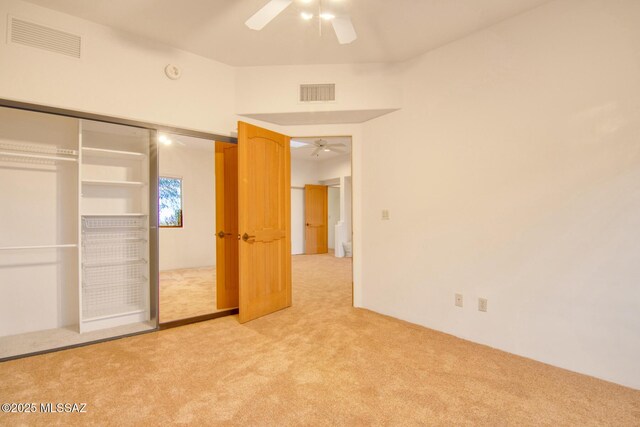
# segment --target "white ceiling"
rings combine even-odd
[[[235,66],[309,64],[336,64],[378,62],[395,62],[408,59],[540,5],[551,0],[322,0],[323,9],[350,15],[358,34],[358,39],[350,45],[339,45],[329,22],[323,25],[323,36],[319,37],[317,21],[303,21],[298,15],[305,7],[302,0],[298,0],[260,32],[248,29],[243,23],[269,0],[28,0],[32,3],[80,17]],[[316,9],[319,0],[311,0]]]
[[[351,136],[331,136],[329,137],[292,137],[291,139],[298,142],[307,143],[308,146],[296,148],[292,146],[291,149],[291,158],[294,159],[321,161],[349,156],[351,155]],[[326,141],[330,144],[337,144],[342,143],[347,147],[339,148],[346,153],[341,153],[320,151],[317,156],[311,156],[316,147],[312,144],[319,139],[322,139]]]

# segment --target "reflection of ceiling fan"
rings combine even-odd
[[[318,12],[317,16],[320,35],[322,35],[322,21],[327,21],[331,23],[340,44],[349,44],[358,38],[349,15],[337,15],[328,10],[323,10],[322,5],[322,0],[317,0],[318,6]],[[244,23],[251,29],[258,31],[262,29],[288,7],[292,4],[294,0],[271,0]],[[309,10],[303,10],[300,14],[301,18],[308,21],[314,18],[314,14]],[[301,0],[305,4],[311,4],[315,0]]]
[[[342,154],[346,152],[345,151],[335,147],[346,147],[346,145],[342,143],[334,143],[330,144],[327,140],[319,139],[313,142],[314,146],[316,147],[311,156],[318,156],[320,151],[333,152]]]

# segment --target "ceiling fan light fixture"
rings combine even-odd
[[[348,15],[341,14],[337,16],[329,11],[323,11],[322,4],[322,0],[318,0],[318,16],[318,21],[319,35],[322,36],[322,21],[331,23],[339,43],[343,45],[351,43],[357,39],[357,35],[351,19]],[[253,30],[260,31],[292,4],[296,1],[306,4],[310,4],[315,2],[315,0],[268,0],[266,4],[246,21],[244,25]],[[308,11],[303,10],[300,14],[301,18],[305,20],[310,20],[314,18],[314,14]],[[338,3],[344,0],[331,0]]]

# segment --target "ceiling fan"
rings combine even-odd
[[[317,148],[312,152],[311,156],[319,156],[320,151],[340,153],[340,154],[347,153],[339,148],[346,147],[346,145],[342,143],[329,143],[328,141],[321,139],[316,140],[312,144]]]
[[[317,16],[320,35],[322,35],[322,21],[330,21],[340,44],[350,44],[358,38],[350,16],[346,15],[337,15],[328,10],[323,10],[322,5],[322,0],[317,0],[318,4],[318,11]],[[261,30],[294,2],[294,0],[271,0],[246,21],[245,25],[251,29],[257,31]],[[300,17],[305,20],[310,20],[314,18],[314,14],[308,10],[301,12]],[[305,4],[311,4],[315,0],[301,0]]]

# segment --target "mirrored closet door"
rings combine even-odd
[[[173,134],[159,134],[158,138],[159,164],[159,263],[160,323],[176,325],[187,319],[205,318],[238,306],[237,257],[238,234],[237,223],[237,146],[188,136]]]
[[[150,226],[150,218],[155,219],[155,206],[150,210],[150,194],[155,192],[155,179],[150,172],[150,160],[155,142],[150,130],[0,107],[0,359],[156,329],[154,287],[151,282],[155,259],[149,246],[157,230]]]

